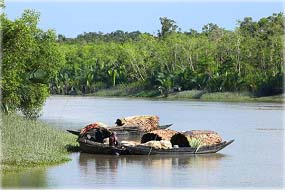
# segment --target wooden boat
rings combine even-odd
[[[144,131],[137,126],[117,126],[108,128],[110,130],[115,132],[119,135],[139,135],[145,133],[145,131]],[[158,126],[158,129],[166,129],[174,124],[167,124],[169,125],[164,125]]]
[[[111,131],[115,131],[118,135],[124,135],[133,134],[137,134],[144,133],[143,131],[139,131],[141,130],[136,126],[116,126],[112,127],[108,127],[107,129]],[[67,130],[69,133],[79,136],[80,132],[80,130]],[[163,125],[159,126],[159,129],[166,129],[171,126],[173,125],[171,124],[167,124],[169,125]]]
[[[232,143],[235,140],[231,140],[229,141],[225,141],[219,144],[208,146],[203,146],[196,148],[187,147],[183,147],[167,149],[159,149],[146,146],[140,146],[142,145],[134,146],[123,146],[131,153],[129,154],[142,155],[158,155],[156,154],[165,155],[175,155],[197,154],[202,154],[215,153],[219,151]]]
[[[113,147],[106,144],[96,142],[88,140],[84,138],[79,138],[78,140],[81,152],[83,152],[93,154],[101,154],[118,155],[124,155],[129,154],[129,151],[125,148],[120,146],[118,147]]]

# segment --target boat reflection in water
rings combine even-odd
[[[220,154],[186,155],[178,156],[156,155],[147,156],[143,155],[109,156],[111,155],[96,155],[80,153],[79,160],[80,171],[81,175],[85,180],[90,181],[92,180],[94,187],[101,188],[108,186],[112,186],[114,188],[154,188],[171,188],[179,186],[188,188],[195,182],[199,180],[201,184],[206,184],[207,180],[206,174],[209,173],[217,172],[221,166],[219,160],[226,158],[226,155]],[[185,177],[182,180],[181,177]]]

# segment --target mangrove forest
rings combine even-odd
[[[155,35],[139,31],[127,32],[119,30],[110,33],[94,32],[87,32],[80,34],[75,38],[69,38],[52,30],[45,31],[38,28],[40,14],[32,10],[27,10],[18,18],[10,21],[5,14],[1,14],[1,22],[3,53],[2,78],[1,86],[2,94],[2,109],[6,112],[13,112],[20,109],[27,117],[33,118],[38,116],[42,106],[49,94],[72,95],[83,95],[96,93],[101,90],[119,87],[127,88],[130,93],[136,93],[144,91],[152,91],[150,95],[158,95],[165,96],[174,91],[199,90],[210,92],[247,92],[256,97],[269,96],[283,93],[283,85],[284,61],[283,52],[284,32],[283,13],[275,13],[270,16],[255,21],[250,17],[246,17],[242,20],[238,21],[235,30],[228,30],[213,23],[205,24],[203,28],[198,30],[192,29],[184,31],[180,28],[175,21],[166,17],[160,17],[157,21],[162,25]]]

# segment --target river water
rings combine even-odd
[[[180,131],[195,129],[215,130],[226,140],[235,139],[235,142],[218,153],[205,155],[181,156],[113,156],[95,155],[80,153],[74,153],[70,155],[71,161],[53,167],[40,168],[14,173],[9,173],[3,176],[1,181],[3,188],[28,188],[69,189],[73,188],[84,189],[167,189],[223,189],[227,188],[250,189],[283,189],[285,184],[284,173],[284,105],[272,103],[232,103],[189,101],[176,101],[124,98],[67,97],[59,96],[53,96],[48,99],[45,105],[40,119],[55,126],[65,129],[79,129],[90,123],[100,121],[112,126],[117,118],[134,115],[159,115],[161,124],[175,123],[171,128]],[[121,137],[123,139],[134,137]]]

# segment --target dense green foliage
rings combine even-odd
[[[1,141],[2,147],[1,166],[3,171],[7,171],[14,170],[20,168],[42,165],[54,164],[65,161],[69,160],[68,154],[66,146],[69,145],[75,145],[76,141],[76,137],[75,136],[59,130],[53,128],[44,123],[37,121],[32,120],[28,120],[14,114],[4,115],[2,115],[2,130],[1,135],[2,143]]]
[[[22,17],[18,18],[13,21],[9,20],[3,13],[1,16],[1,22],[3,58],[1,90],[2,90],[2,100],[1,104],[2,108],[5,112],[13,112],[19,110],[29,118],[34,118],[38,117],[42,106],[49,94],[49,84],[50,78],[54,76],[62,65],[64,58],[61,54],[57,45],[55,32],[49,30],[45,32],[39,29],[37,26],[39,19],[39,13],[27,9],[22,15]]]
[[[60,49],[65,56],[66,62],[57,75],[51,82],[51,91],[55,94],[83,94],[92,93],[102,89],[110,88],[119,85],[123,86],[134,85],[137,92],[145,90],[159,90],[165,97],[171,92],[177,90],[204,90],[210,92],[248,92],[255,96],[265,96],[283,93],[283,84],[284,60],[282,50],[283,37],[284,33],[283,15],[280,13],[255,21],[248,17],[239,22],[239,26],[233,31],[229,31],[211,23],[205,25],[200,33],[192,29],[187,32],[176,31],[178,27],[174,21],[167,18],[160,18],[161,29],[156,36],[145,33],[135,32],[130,33],[119,31],[107,34],[99,33],[84,33],[73,39],[59,35]]]
[[[226,30],[213,23],[206,24],[200,33],[192,29],[183,33],[173,20],[164,17],[160,17],[161,28],[156,35],[136,31],[132,32],[124,32],[120,30],[105,34],[101,32],[92,32],[81,34],[76,38],[67,38],[62,35],[56,36],[53,30],[44,31],[38,28],[39,15],[36,11],[26,10],[21,17],[11,21],[5,15],[1,13],[1,24],[3,52],[2,78],[1,83],[2,98],[1,107],[6,112],[20,111],[29,118],[34,118],[38,117],[42,106],[50,93],[55,94],[88,94],[101,91],[101,96],[111,88],[117,88],[113,95],[127,95],[131,92],[135,96],[156,96],[161,95],[166,96],[175,91],[195,90],[211,92],[246,92],[254,96],[265,96],[283,93],[283,84],[284,60],[282,46],[284,33],[283,17],[282,13],[277,14],[255,21],[248,17],[241,21],[234,31]]]

